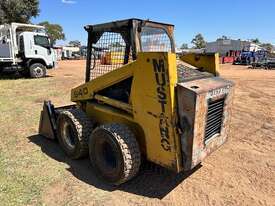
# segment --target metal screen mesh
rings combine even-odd
[[[110,32],[104,32],[97,42],[96,43],[92,45],[91,71],[91,79],[94,79],[100,76],[120,67],[124,64],[129,63],[127,62],[131,60],[130,48],[127,50],[130,52],[126,52],[126,44],[120,33]]]
[[[217,134],[220,134],[222,126],[223,121],[224,105],[224,98],[213,101],[209,101],[208,104],[207,118],[205,132],[205,136],[204,140],[206,141],[212,137]]]
[[[141,43],[142,51],[145,52],[171,52],[171,41],[168,35],[164,29],[156,28],[146,26],[142,28],[141,35]]]

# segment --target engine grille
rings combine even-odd
[[[206,141],[215,135],[220,133],[221,131],[222,123],[223,119],[224,103],[225,99],[224,98],[208,102],[208,107],[206,124],[204,141]]]

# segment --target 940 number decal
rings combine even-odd
[[[74,97],[77,98],[88,94],[88,88],[86,87],[78,89],[76,89],[73,93]]]

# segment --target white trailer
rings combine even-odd
[[[46,69],[55,68],[56,64],[56,56],[52,47],[49,39],[45,32],[45,27],[37,25],[14,23],[9,24],[0,25],[0,72],[5,71],[15,72],[17,71],[25,76],[30,76],[34,78],[38,78],[46,76]]]

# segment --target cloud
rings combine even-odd
[[[76,1],[72,0],[62,0],[62,3],[67,4],[73,4],[78,3]]]

